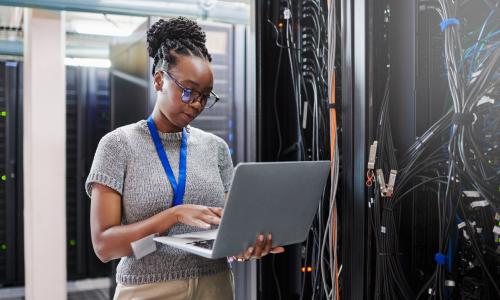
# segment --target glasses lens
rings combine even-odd
[[[188,89],[183,89],[182,97],[182,101],[187,103],[190,102],[191,98],[193,93],[192,90]]]
[[[215,104],[217,100],[217,98],[215,96],[211,95],[206,97],[206,102],[205,106],[208,108],[210,108],[215,105]]]

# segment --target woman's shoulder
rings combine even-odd
[[[225,145],[226,141],[222,138],[210,132],[208,132],[199,128],[191,126],[189,126],[189,130],[190,136],[198,141],[205,143],[207,143],[217,145]]]
[[[142,127],[147,126],[145,119],[134,123],[130,124],[119,127],[111,131],[104,135],[101,139],[101,143],[109,143],[114,144],[120,146],[127,144],[137,136],[145,135],[145,129]]]

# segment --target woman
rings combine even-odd
[[[87,192],[91,198],[91,230],[93,246],[98,257],[104,262],[122,257],[117,269],[115,299],[233,299],[232,275],[226,259],[210,260],[158,243],[156,251],[136,260],[130,244],[153,234],[177,234],[193,231],[193,226],[206,229],[219,224],[225,197],[230,185],[233,167],[227,144],[221,138],[188,125],[204,110],[215,104],[219,98],[212,92],[213,75],[210,63],[211,59],[205,45],[205,34],[195,22],[182,17],[169,20],[159,20],[147,31],[148,53],[154,59],[153,77],[157,98],[155,107],[150,118],[117,129],[109,133],[100,141],[86,185]],[[261,257],[271,252],[283,252],[282,246],[271,250],[272,235],[261,235],[257,237],[256,244],[237,256],[238,260]]]

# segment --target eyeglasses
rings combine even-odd
[[[181,100],[187,104],[191,104],[197,101],[205,108],[210,108],[214,106],[220,99],[215,93],[211,91],[209,95],[205,95],[200,92],[190,88],[186,88],[167,71],[161,71],[164,73],[182,90]]]

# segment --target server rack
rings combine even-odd
[[[20,142],[22,138],[22,89],[22,65],[16,61],[0,61],[0,174],[1,178],[0,185],[0,286],[8,286],[21,284],[24,280],[24,252],[23,229],[23,202],[18,200],[22,198],[22,146]]]
[[[67,67],[67,88],[66,121],[67,125],[66,148],[66,170],[67,250],[68,279],[73,280],[85,278],[107,277],[110,272],[110,267],[100,262],[94,253],[91,241],[90,226],[90,201],[85,193],[84,184],[91,165],[98,142],[110,129],[111,124],[110,115],[109,80],[109,73],[107,69],[80,67]]]
[[[328,13],[327,1],[270,1],[256,3],[257,69],[257,161],[284,161],[329,159],[331,147],[329,115],[328,74],[326,57],[328,57],[326,21]],[[270,255],[258,261],[258,299],[309,299],[324,293],[321,283],[319,261],[319,238],[324,236],[326,223],[330,210],[329,187],[327,187],[316,217],[306,242],[286,247],[285,253],[277,255]],[[338,86],[343,76],[344,69],[338,69],[336,82]],[[341,111],[340,104],[345,100],[337,96],[336,110]],[[341,2],[334,2],[339,16]],[[340,156],[346,151],[342,147]],[[347,228],[357,228],[355,224]],[[345,126],[342,120],[339,125]]]
[[[108,276],[110,271],[109,267],[101,263],[94,254],[90,239],[89,212],[90,203],[84,191],[85,177],[89,170],[98,141],[110,128],[109,74],[107,69],[67,67],[67,174],[66,178],[67,202],[67,242],[68,280]],[[23,190],[22,185],[22,63],[15,61],[1,61],[0,66],[0,154],[1,158],[0,163],[0,210],[1,214],[0,221],[0,286],[18,286],[24,284]]]
[[[396,206],[382,206],[380,215],[392,215],[396,225],[388,232],[385,227],[376,228],[368,222],[367,239],[359,244],[354,237],[348,244],[343,243],[344,253],[352,253],[367,245],[365,255],[360,258],[364,265],[354,268],[354,272],[364,271],[365,277],[358,283],[364,286],[364,297],[400,298],[439,297],[477,299],[494,299],[499,292],[492,282],[498,282],[499,268],[495,253],[498,244],[494,242],[489,228],[485,233],[483,229],[494,225],[494,209],[480,209],[470,208],[470,201],[462,189],[474,189],[470,183],[469,171],[457,157],[448,156],[447,146],[452,147],[453,125],[463,126],[455,121],[445,121],[442,126],[444,133],[436,133],[437,137],[427,142],[426,147],[435,150],[439,158],[435,164],[417,172],[421,174],[428,169],[443,171],[449,163],[463,169],[462,174],[442,176],[451,182],[456,181],[459,188],[444,207],[468,206],[462,211],[458,210],[445,218],[451,223],[449,231],[440,232],[443,220],[438,211],[443,212],[443,202],[446,198],[438,188],[428,185],[416,176],[402,186],[396,179],[397,188],[405,191],[401,202],[398,195]],[[366,45],[365,50],[368,69],[364,85],[367,92],[365,118],[366,131],[364,151],[366,164],[367,143],[374,141],[379,124],[388,120],[393,126],[387,129],[392,135],[395,157],[402,173],[412,169],[406,169],[408,158],[414,154],[406,152],[409,148],[425,144],[424,135],[434,123],[446,115],[452,104],[448,82],[450,69],[445,57],[445,43],[446,27],[440,28],[441,18],[437,11],[443,5],[438,1],[405,2],[388,0],[375,5],[367,3],[365,15],[360,15],[354,21],[354,28],[360,21],[369,27],[365,30]],[[477,38],[478,32],[475,28],[485,28],[496,4],[487,1],[476,3],[465,1],[456,4],[458,8],[451,14],[460,20],[459,34],[464,44],[471,44],[466,35]],[[385,284],[391,287],[382,292],[379,285],[382,279],[377,261],[383,266],[390,256],[394,273],[403,272],[398,278],[390,279]],[[481,223],[473,238],[459,236],[465,231],[456,226],[466,213],[471,219],[464,222]],[[490,165],[494,168],[496,164],[492,136],[478,130],[477,141],[485,140],[492,148],[485,147],[483,155],[490,158]],[[354,210],[368,212],[373,211],[373,191],[361,184],[358,190],[368,191],[364,198],[369,209]],[[381,251],[377,244],[386,233],[395,246],[394,251]],[[389,93],[388,115],[379,120],[377,114],[382,110],[383,96],[386,86]],[[346,292],[348,297],[363,297],[347,279],[355,277],[346,273]],[[475,239],[481,243],[483,259],[488,261],[489,274],[474,249]],[[491,126],[495,118],[476,110],[475,117]],[[486,92],[491,110],[498,109],[493,103],[498,94],[493,88]],[[462,64],[467,66],[467,57],[465,52],[457,55]],[[443,247],[441,234],[450,239]],[[383,154],[376,160],[388,160],[387,154]],[[390,197],[382,199],[385,204],[395,200]],[[425,162],[427,154],[420,157],[419,163]],[[354,115],[354,122],[364,122]],[[439,257],[446,257],[446,262],[439,261]],[[389,290],[396,291],[394,295],[388,294]],[[354,76],[354,82],[361,80]],[[348,135],[344,141],[350,142]],[[353,106],[360,105],[353,101]],[[459,71],[465,72],[465,67]]]
[[[234,162],[243,159],[237,157],[237,142],[236,137],[237,117],[235,113],[235,107],[238,100],[243,103],[242,99],[235,99],[235,95],[234,88],[235,82],[232,82],[234,77],[234,64],[238,59],[234,53],[234,30],[233,25],[213,24],[205,24],[201,23],[200,25],[207,35],[208,49],[212,57],[212,66],[215,75],[214,80],[214,90],[220,98],[219,102],[212,108],[204,110],[192,123],[192,126],[197,127],[212,133],[224,139],[228,144]]]
[[[449,83],[449,68],[445,56],[445,41],[446,29],[440,28],[441,18],[437,11],[442,6],[437,0],[425,0],[405,3],[389,0],[391,15],[388,46],[391,56],[391,98],[392,124],[406,125],[393,127],[395,146],[400,149],[406,149],[420,139],[428,128],[439,120],[452,105]],[[436,212],[439,208],[439,195],[431,188],[418,190],[406,198],[401,208],[401,219],[409,221],[401,223],[401,243],[403,265],[407,271],[409,284],[416,292],[421,289],[436,269],[435,257],[440,239],[438,231],[440,220]],[[496,299],[499,294],[488,282],[485,270],[477,271],[479,257],[470,249],[470,240],[460,237],[462,231],[454,225],[449,234],[451,238],[448,247],[446,270],[446,279],[456,283],[457,288],[445,287],[451,298],[465,297],[487,299]],[[467,65],[465,45],[470,44],[470,39],[476,39],[480,28],[487,29],[488,22],[498,18],[498,1],[464,1],[457,4],[457,10],[451,14],[461,21],[458,34],[464,46],[462,64]],[[494,209],[469,209],[465,209],[471,222],[482,223],[488,232],[481,232],[474,238],[483,243],[481,247],[485,249],[495,245],[489,227],[494,223]],[[491,276],[498,282],[500,275],[500,261],[491,258],[500,253],[498,249],[493,249],[493,254],[488,254],[490,250],[484,250],[484,260],[488,259]],[[486,142],[493,146],[499,143],[497,138],[495,143],[485,132],[478,130],[476,134],[482,148]],[[478,110],[474,116],[486,124],[495,124],[495,118]],[[491,159],[491,166],[497,165],[493,148],[483,147],[483,154]],[[465,284],[464,278],[473,278],[482,272],[483,279],[481,283]],[[457,201],[468,205],[473,200],[460,193],[456,194]],[[467,264],[472,260],[476,267],[476,272],[463,268],[463,264]],[[467,189],[468,174],[461,174],[463,183],[460,188]],[[458,224],[462,216],[460,209],[451,219]],[[488,97],[498,100],[498,93],[492,89]],[[454,121],[448,125],[448,135],[442,139],[450,138]],[[428,288],[429,293],[442,293],[433,288]],[[494,112],[499,108],[492,105],[488,108]],[[441,141],[435,140],[432,147],[437,147]],[[403,151],[398,151],[398,159],[404,155]],[[460,71],[461,75],[467,72],[464,66]],[[475,291],[467,295],[466,289]]]
[[[288,60],[283,59],[285,50],[278,48],[275,43],[277,39],[269,20],[276,22],[281,19],[283,1],[273,1],[268,4],[263,1],[256,1],[256,53],[257,65],[256,69],[257,97],[256,101],[257,153],[256,157],[257,161],[277,161],[280,144],[278,133],[279,128],[286,128],[282,131],[281,142],[282,148],[288,150],[281,154],[281,160],[298,160],[300,156],[296,142],[298,138],[296,130],[297,124],[295,107],[290,99],[294,98],[294,92],[289,83],[291,83],[290,64]],[[300,276],[300,267],[302,258],[300,245],[295,245],[286,248],[285,253],[276,256],[263,258],[257,262],[257,299],[279,299],[280,291],[282,299],[297,299],[301,287]],[[279,110],[279,116],[275,115],[275,105]]]

